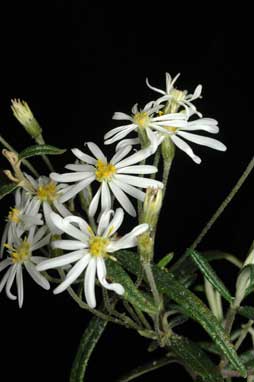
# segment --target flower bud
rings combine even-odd
[[[161,151],[163,159],[165,162],[170,163],[172,162],[175,154],[175,146],[170,137],[166,136],[162,142],[161,145]]]
[[[35,139],[39,136],[41,135],[42,130],[39,124],[35,118],[27,103],[25,101],[17,99],[14,99],[10,101],[12,102],[11,108],[15,117],[21,124],[25,129],[29,135],[30,135]]]
[[[158,220],[159,213],[162,205],[162,190],[159,188],[147,188],[146,194],[143,207],[142,222],[149,224],[152,230],[156,225]]]
[[[149,232],[146,232],[142,234],[137,238],[139,252],[141,257],[142,261],[147,262],[148,262],[151,260],[153,253],[153,240],[151,237]]]

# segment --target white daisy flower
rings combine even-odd
[[[68,191],[68,187],[64,184],[58,184],[53,181],[49,178],[45,176],[41,176],[37,179],[34,179],[31,175],[26,174],[25,175],[33,187],[34,191],[32,194],[36,203],[34,203],[38,206],[38,210],[42,205],[43,214],[47,225],[49,229],[52,234],[58,234],[61,232],[56,229],[50,218],[50,212],[52,212],[52,207],[63,216],[67,216],[71,215],[70,211],[64,206],[60,199],[63,194]]]
[[[7,218],[7,222],[4,229],[1,242],[1,247],[0,249],[1,253],[0,257],[2,257],[4,246],[5,241],[9,243],[12,241],[13,229],[19,237],[26,231],[30,229],[34,225],[43,225],[42,214],[38,213],[39,207],[35,200],[28,194],[26,190],[18,188],[15,193],[15,207],[11,207]]]
[[[124,211],[119,207],[114,213],[112,210],[104,211],[100,218],[96,233],[94,233],[86,221],[79,217],[73,215],[62,219],[57,213],[51,213],[52,220],[59,229],[73,238],[72,240],[57,240],[52,243],[52,247],[72,251],[61,256],[46,260],[37,265],[37,270],[40,271],[62,267],[68,264],[76,263],[67,274],[65,279],[54,291],[54,295],[65,291],[86,269],[84,280],[84,291],[87,304],[92,308],[96,308],[95,287],[95,278],[97,274],[100,284],[105,288],[111,290],[120,295],[124,293],[124,287],[117,283],[109,283],[106,279],[106,268],[105,259],[111,256],[114,252],[119,250],[133,247],[137,245],[137,237],[148,229],[148,224],[142,224],[135,227],[132,231],[118,239],[114,235],[121,225],[124,217]]]
[[[35,231],[36,227],[34,226],[29,230],[27,238],[20,238],[17,234],[12,236],[12,243],[5,245],[8,252],[8,257],[0,262],[0,272],[9,267],[5,274],[0,281],[0,293],[4,287],[8,298],[15,301],[17,298],[11,291],[12,285],[16,276],[16,282],[19,308],[22,308],[24,296],[23,273],[23,266],[31,277],[38,285],[47,290],[51,287],[47,279],[37,271],[35,266],[46,258],[39,256],[33,256],[33,251],[41,248],[48,244],[50,239],[50,234],[45,235],[48,227],[44,226]]]
[[[226,151],[226,146],[218,140],[204,136],[193,134],[192,131],[201,130],[214,134],[219,132],[218,122],[214,119],[210,118],[202,118],[192,121],[188,121],[190,115],[184,112],[180,113],[163,114],[159,116],[153,116],[154,108],[152,113],[144,111],[137,112],[137,108],[135,104],[133,111],[136,112],[132,117],[122,113],[115,113],[115,119],[132,120],[133,131],[139,128],[146,129],[147,134],[153,146],[154,146],[156,141],[158,142],[158,132],[160,136],[169,136],[175,145],[182,150],[188,155],[197,163],[201,163],[201,159],[197,156],[196,156],[191,148],[185,141],[186,140],[221,151]],[[106,138],[105,144],[109,144],[119,140],[126,136],[130,132],[125,127],[129,125],[123,125],[114,129],[113,129],[106,134],[104,138]]]
[[[195,90],[193,94],[188,93],[186,90],[184,91],[177,90],[174,85],[180,74],[179,72],[172,80],[172,78],[169,73],[166,73],[166,89],[164,90],[154,87],[150,85],[146,77],[146,83],[149,88],[160,94],[163,94],[161,98],[157,99],[156,103],[160,104],[162,102],[166,101],[170,101],[170,107],[171,111],[175,112],[181,105],[185,109],[187,113],[196,114],[200,117],[202,117],[202,113],[198,112],[195,105],[191,102],[201,97],[202,85],[198,85]]]
[[[109,210],[112,206],[112,199],[111,194],[113,194],[122,207],[132,216],[136,216],[136,212],[134,206],[126,195],[128,194],[141,201],[144,201],[145,193],[138,188],[156,187],[163,188],[163,183],[156,180],[133,175],[134,174],[151,174],[157,172],[157,167],[149,165],[136,165],[151,155],[153,150],[151,146],[145,149],[138,151],[126,158],[131,150],[131,146],[127,146],[118,150],[109,162],[106,157],[96,144],[88,141],[87,145],[94,157],[86,154],[76,148],[72,149],[73,154],[80,160],[87,164],[70,164],[65,167],[73,172],[63,174],[51,173],[50,178],[57,182],[76,183],[65,191],[59,199],[61,203],[65,202],[73,197],[95,181],[99,182],[100,186],[93,198],[89,207],[89,215],[94,216],[98,208],[99,200],[101,200],[101,207],[102,211]]]

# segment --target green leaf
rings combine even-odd
[[[198,322],[211,337],[234,367],[238,371],[245,377],[247,371],[239,359],[235,350],[223,328],[216,318],[202,301],[194,294],[189,290],[184,287],[181,283],[177,281],[172,273],[162,270],[156,266],[153,266],[152,268],[156,284],[159,292],[164,294],[178,304],[187,316]],[[130,272],[137,274],[139,267],[139,260],[138,256],[129,251],[119,251],[118,253],[114,254],[121,264]]]
[[[173,259],[174,253],[172,252],[168,254],[163,257],[157,264],[159,268],[165,268],[170,262]]]
[[[16,183],[10,183],[6,184],[0,185],[0,200],[4,198],[7,195],[13,192],[18,186]]]
[[[199,375],[204,382],[223,382],[223,379],[216,368],[216,367],[210,359],[202,349],[196,344],[187,339],[187,338],[176,335],[171,335],[169,345],[173,351],[182,361],[187,370],[189,370],[192,375]]]
[[[154,315],[156,312],[156,306],[152,303],[150,299],[146,298],[144,294],[139,291],[129,276],[121,266],[116,262],[110,259],[107,259],[107,276],[114,282],[120,283],[124,287],[125,291],[123,298],[125,299],[142,311],[146,312],[151,315]]]
[[[238,313],[242,316],[251,320],[254,320],[254,307],[250,306],[243,306],[239,308]]]
[[[65,149],[61,149],[50,145],[45,145],[47,144],[43,145],[36,145],[30,146],[25,149],[19,153],[19,159],[22,160],[22,159],[34,156],[43,155],[57,155],[62,154],[66,151]]]
[[[83,382],[89,359],[97,343],[106,327],[107,323],[108,322],[94,316],[90,321],[88,326],[85,330],[81,338],[79,346],[78,351],[74,360],[70,376],[70,382]]]
[[[190,249],[189,248],[188,253],[196,264],[204,276],[211,284],[220,294],[222,296],[231,304],[233,302],[233,298],[228,290],[224,284],[217,275],[209,263],[204,256],[203,256],[196,251]]]
[[[251,293],[254,291],[254,265],[250,264],[247,265],[247,266],[243,268],[243,271],[248,268],[249,272],[249,286],[246,288],[245,293],[245,297],[246,297]]]

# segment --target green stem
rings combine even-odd
[[[246,337],[250,328],[253,324],[253,320],[249,320],[247,324],[243,326],[241,333],[236,343],[235,344],[235,348],[237,351]]]
[[[21,161],[31,172],[34,176],[39,177],[39,174],[32,164],[26,159],[22,159],[22,161]],[[4,147],[18,155],[17,151],[0,135],[0,141]]]
[[[161,153],[160,148],[158,148],[154,156],[153,165],[153,167],[154,165],[157,169],[159,164]],[[154,179],[156,175],[156,173],[154,173],[150,175],[151,179]]]
[[[50,160],[47,155],[42,155],[42,158],[48,168],[52,173],[54,170],[53,166]],[[39,135],[39,136],[35,138],[37,144],[42,145],[46,144],[45,143],[45,141],[42,135]]]

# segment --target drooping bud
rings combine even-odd
[[[29,135],[33,137],[35,139],[41,135],[42,131],[42,130],[38,122],[35,118],[31,110],[26,102],[22,100],[18,99],[14,99],[12,100],[11,101],[11,108],[15,117],[25,129]]]

